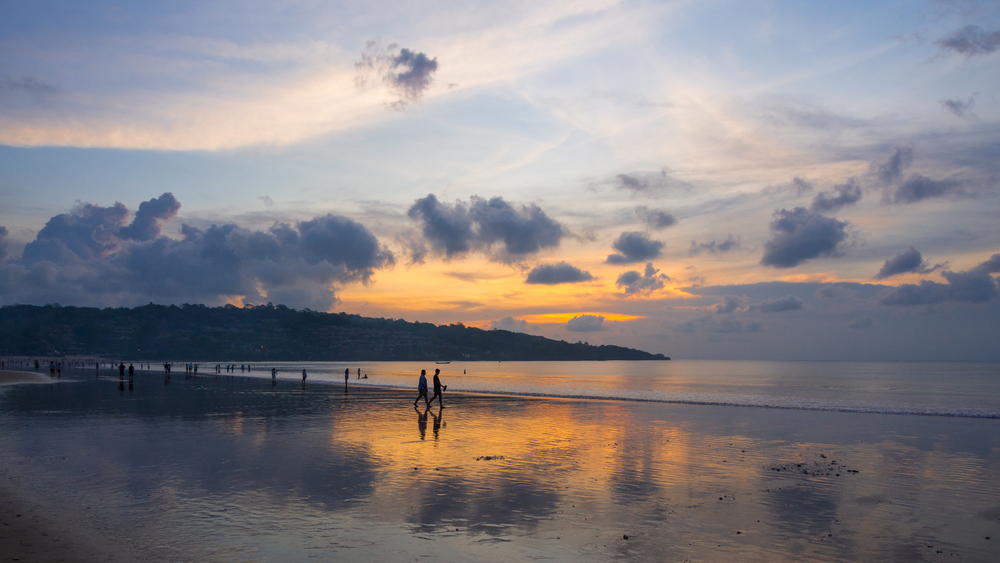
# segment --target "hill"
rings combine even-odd
[[[626,347],[567,342],[502,330],[484,330],[457,324],[440,326],[397,319],[371,318],[350,314],[301,311],[277,305],[207,307],[202,305],[165,306],[152,304],[135,308],[94,308],[16,305],[0,307],[0,354],[26,356],[96,356],[110,358],[208,360],[213,361],[338,361],[447,360],[661,360],[670,358]]]

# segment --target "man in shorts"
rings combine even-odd
[[[421,397],[425,400],[425,405],[429,408],[428,396],[427,398],[428,386],[426,376],[426,370],[421,370],[421,372],[418,383],[418,396],[414,402],[414,406],[416,407],[418,402]]]

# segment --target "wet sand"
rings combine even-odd
[[[46,383],[52,381],[52,378],[39,372],[9,371],[0,371],[0,385],[16,384],[23,383]]]
[[[0,479],[39,507],[38,534],[64,528],[145,561],[315,561],[510,560],[875,561],[997,561],[1000,532],[1000,438],[996,421],[807,411],[447,394],[445,410],[412,408],[414,393],[385,389],[299,384],[238,377],[142,375],[131,390],[110,372],[48,386],[10,386],[0,399]],[[15,510],[30,504],[15,500]]]

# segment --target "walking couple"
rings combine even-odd
[[[436,398],[439,403],[439,407],[443,409],[443,393],[447,388],[447,386],[442,386],[439,377],[440,369],[436,369],[433,378],[433,385],[434,395],[428,402],[428,386],[426,376],[426,370],[421,370],[420,377],[418,383],[418,396],[414,403],[415,408],[421,397],[425,400],[425,404],[429,409],[429,404],[433,402]]]

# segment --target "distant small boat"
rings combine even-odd
[[[452,362],[450,361],[443,361],[439,360],[434,363],[443,365],[445,364],[449,364]]]

